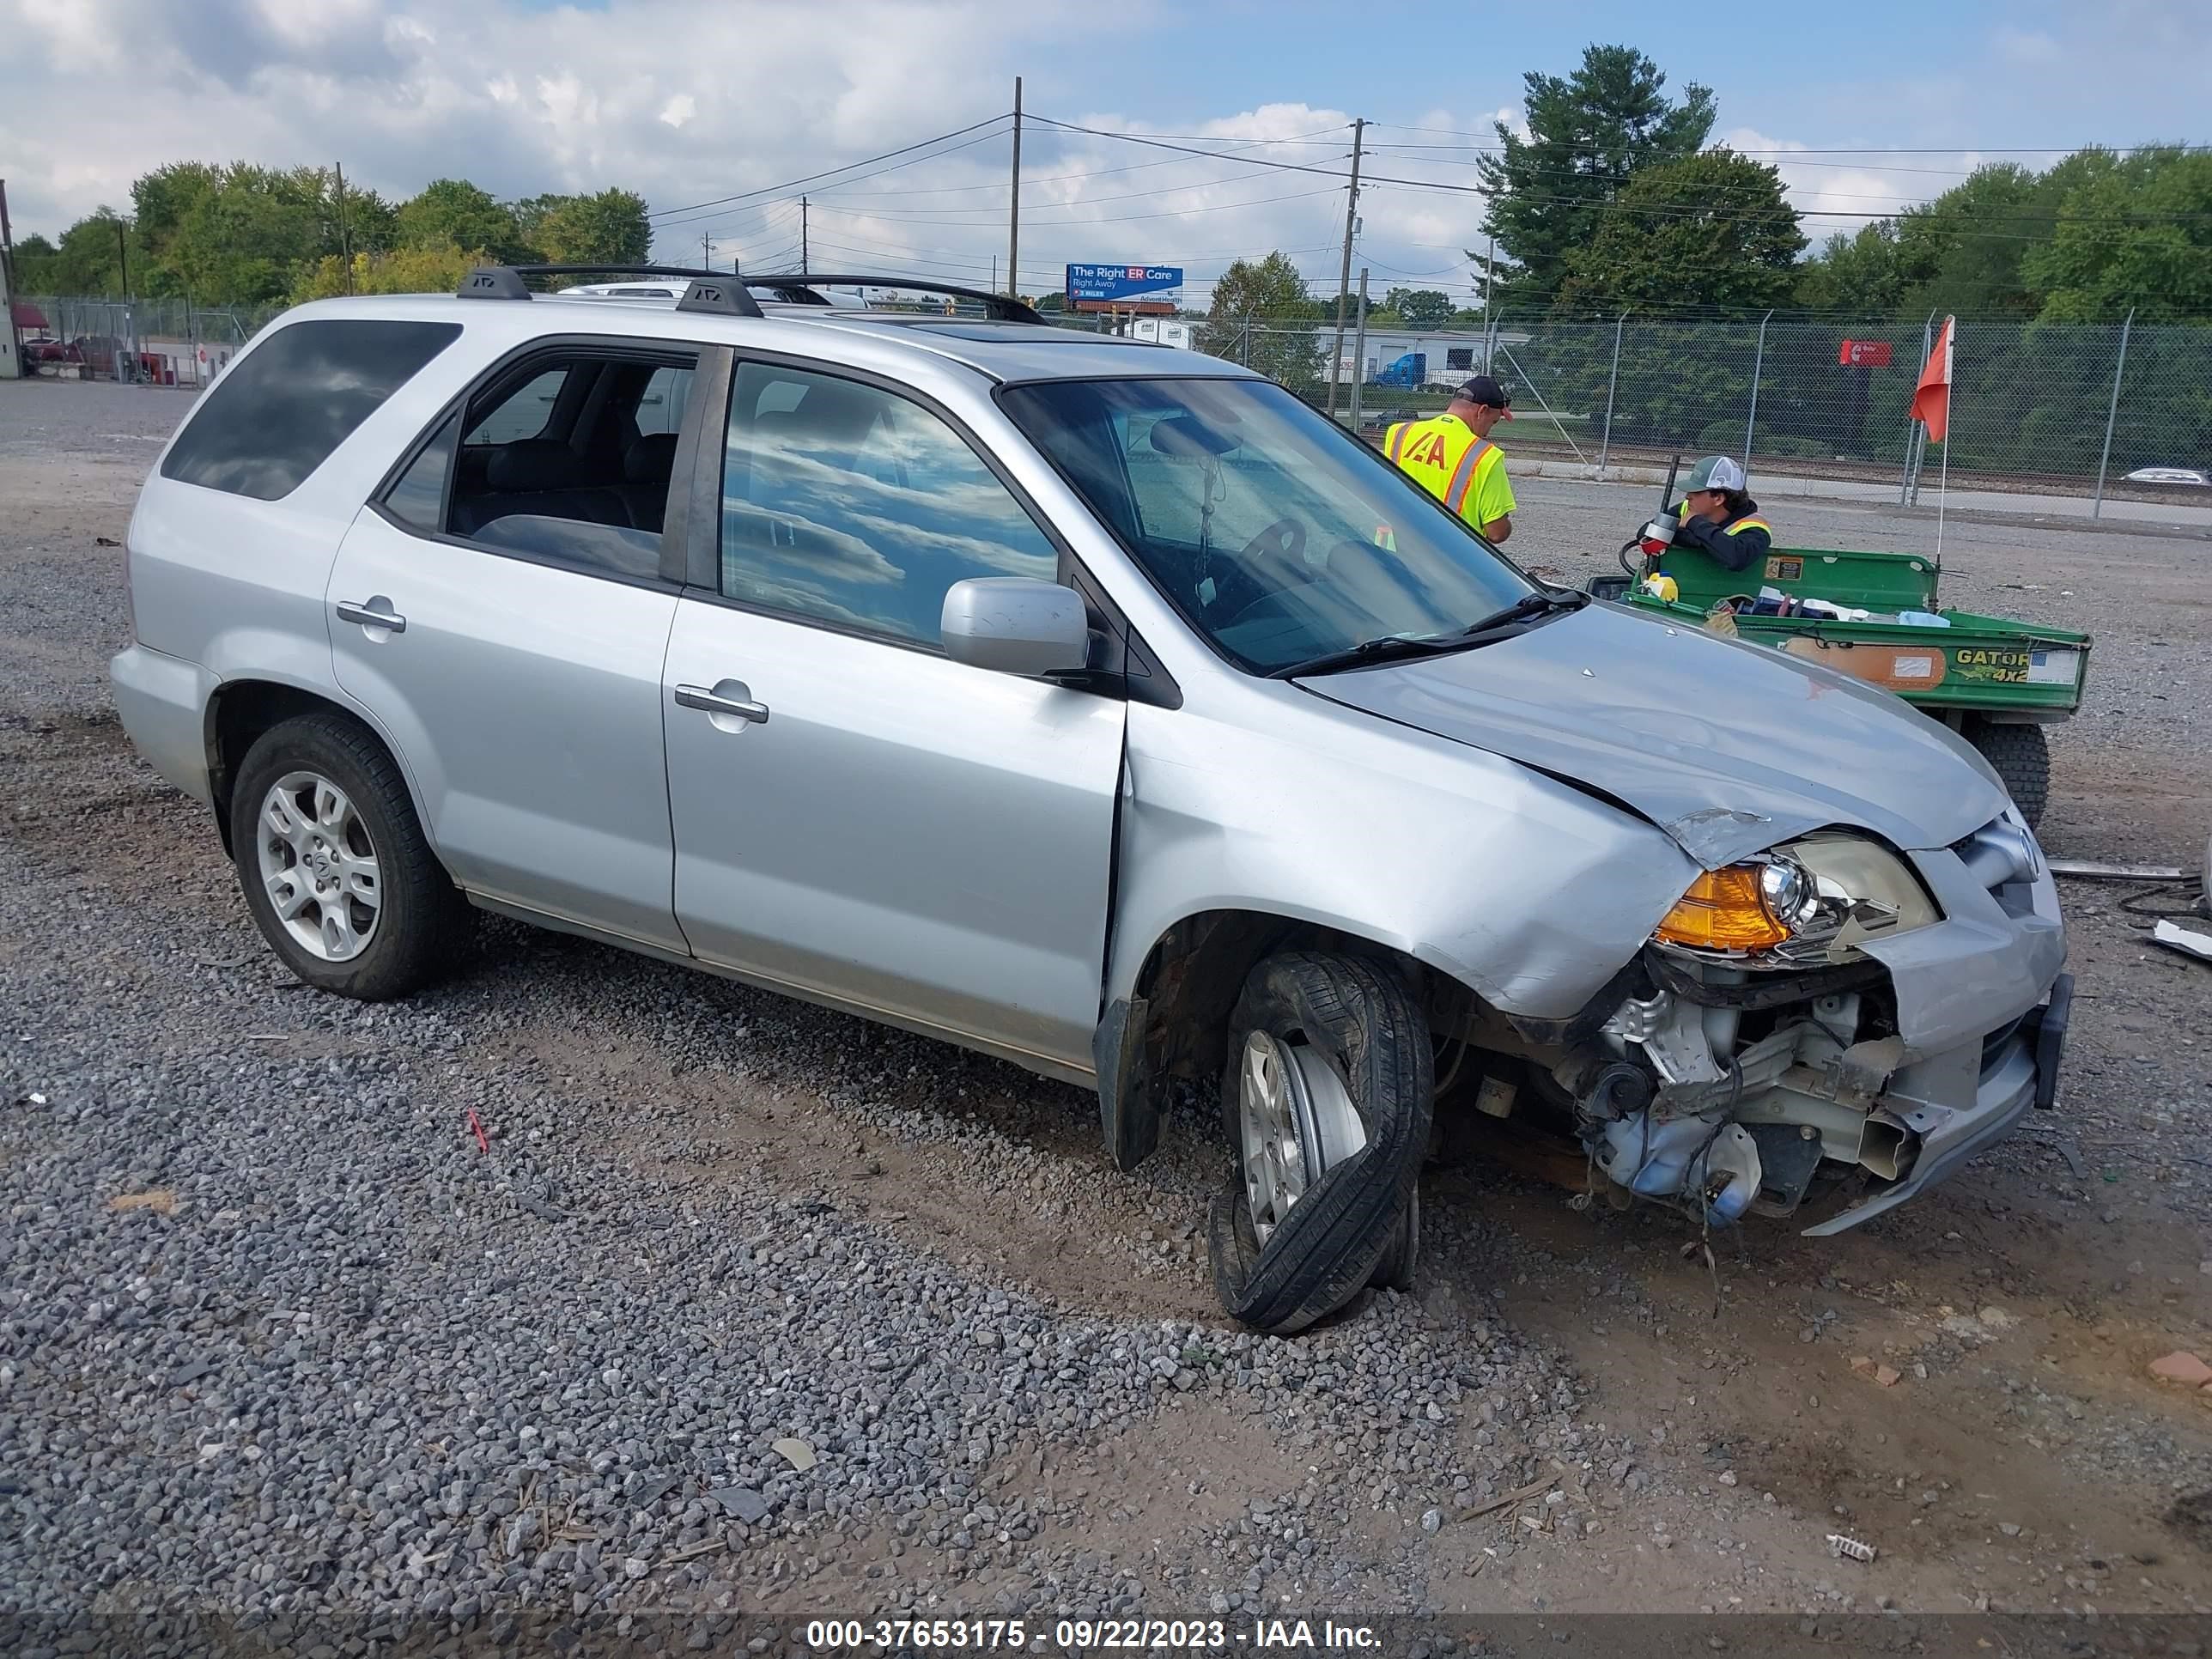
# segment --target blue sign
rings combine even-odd
[[[1148,302],[1154,306],[1172,307],[1183,283],[1182,268],[1140,265],[1069,264],[1066,268],[1066,298],[1071,306],[1132,305]]]

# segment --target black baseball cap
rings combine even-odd
[[[1498,380],[1489,375],[1478,375],[1462,384],[1454,393],[1455,400],[1496,409],[1503,412],[1503,418],[1510,419],[1510,397]]]

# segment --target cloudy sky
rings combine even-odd
[[[1033,116],[1300,167],[1342,169],[1354,115],[1370,119],[1370,173],[1428,185],[1468,184],[1495,118],[1517,112],[1523,70],[1568,70],[1588,40],[1626,41],[1718,92],[1722,137],[1781,166],[1814,237],[1939,191],[1982,158],[2042,162],[2079,144],[2212,140],[2212,0],[1954,0],[1808,7],[1710,0],[1662,7],[1599,0],[1539,8],[1386,3],[1358,29],[1359,6],[1126,0],[1091,7],[955,0],[795,5],[736,0],[0,0],[0,161],[15,234],[54,233],[103,202],[127,207],[131,177],[168,160],[343,162],[349,178],[399,199],[437,175],[466,175],[502,197],[627,185],[653,204],[663,258],[740,258],[755,270],[795,266],[802,189],[815,267],[904,268],[982,283],[1006,253],[1006,123],[1016,74]],[[1182,264],[1195,292],[1231,258],[1279,247],[1332,288],[1345,199],[1337,179],[1030,124],[1024,131],[1024,287],[1057,289],[1065,261]],[[1363,191],[1360,257],[1376,281],[1472,292],[1462,250],[1482,216],[1478,197],[1395,184]],[[792,184],[943,134],[958,134],[868,167]]]

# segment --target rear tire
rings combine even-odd
[[[1984,756],[2005,785],[2014,803],[2031,828],[2038,827],[2048,801],[2050,761],[2045,727],[2036,724],[1997,723],[1980,717],[1968,717],[1962,735]]]
[[[473,915],[428,847],[398,768],[388,752],[360,723],[334,711],[299,716],[275,725],[252,744],[240,769],[230,805],[234,858],[249,912],[280,959],[298,979],[317,989],[368,1001],[405,997],[442,975],[465,944]]]
[[[1232,1016],[1222,1105],[1236,1161],[1212,1212],[1209,1244],[1218,1294],[1234,1318],[1271,1334],[1291,1334],[1345,1306],[1370,1283],[1409,1285],[1418,1251],[1418,1216],[1412,1213],[1417,1176],[1428,1145],[1433,1091],[1432,1047],[1426,1023],[1405,988],[1377,964],[1360,958],[1288,952],[1263,961],[1250,975]]]

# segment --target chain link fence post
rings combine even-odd
[[[1615,398],[1618,385],[1620,362],[1626,314],[1625,311],[1617,319],[1611,362],[1598,466],[1601,477],[1607,464]]]
[[[2100,518],[2123,376],[2124,371],[2135,307],[2130,307],[2121,331],[2110,397],[2107,419],[2093,501],[2092,520]]]
[[[1770,309],[1762,319],[1757,337],[1749,394],[1749,404],[1741,467],[1748,478],[1759,401],[1759,386],[1768,324],[1773,313]]]
[[[1919,457],[1924,447],[1924,428],[1911,416],[1908,400],[1906,418],[1907,432],[1903,473],[1900,484],[1899,506],[1917,505],[1917,473]],[[1923,372],[1932,352],[1932,312],[1923,325],[1923,355],[1915,373],[1916,381],[1919,373]]]

